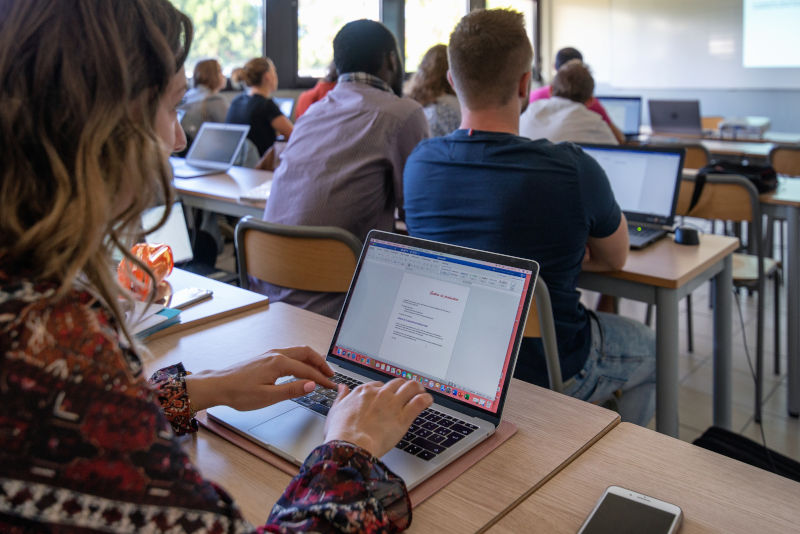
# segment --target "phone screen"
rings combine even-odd
[[[624,534],[629,533],[668,534],[675,517],[672,513],[608,492],[605,497],[584,529],[582,534]]]

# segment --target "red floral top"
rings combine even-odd
[[[377,459],[350,443],[333,442],[320,446],[311,453],[270,514],[266,524],[257,529],[248,524],[225,491],[201,477],[176,440],[175,433],[194,432],[198,427],[191,414],[180,364],[155,373],[149,385],[142,377],[142,363],[134,352],[122,346],[114,320],[90,293],[76,290],[54,304],[55,285],[11,280],[0,271],[0,532],[60,531],[152,532],[283,532],[312,531],[391,532],[405,529],[411,522],[411,509],[404,483]]]

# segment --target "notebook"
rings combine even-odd
[[[648,100],[651,127],[654,134],[678,134],[702,136],[703,132],[698,100]]]
[[[334,380],[352,387],[374,380],[385,382],[398,377],[419,382],[433,395],[435,403],[416,419],[396,447],[382,457],[385,464],[403,479],[410,490],[493,434],[501,419],[539,268],[533,261],[372,230],[367,237],[326,358],[336,373]],[[325,416],[335,397],[335,391],[320,388],[308,395],[249,412],[240,412],[222,405],[207,410],[210,418],[299,466],[324,439]]]
[[[613,124],[617,126],[627,138],[633,138],[639,135],[641,123],[641,97],[635,96],[598,96],[597,98],[600,102],[608,114]]]
[[[673,224],[684,160],[684,149],[674,148],[643,146],[627,146],[593,145],[583,144],[582,149],[597,161],[606,173],[615,197],[628,221],[630,244],[631,248],[641,248],[664,236],[671,228]]]
[[[282,114],[287,118],[291,119],[294,110],[295,104],[295,99],[290,97],[273,97],[272,99],[274,103],[278,106]]]
[[[250,129],[249,125],[204,122],[201,127],[188,152],[185,159],[175,158],[169,158],[173,168],[173,175],[177,178],[189,178],[224,172],[232,166],[242,147]]]

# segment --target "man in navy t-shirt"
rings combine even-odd
[[[641,323],[610,314],[590,313],[580,304],[576,284],[581,270],[618,270],[624,265],[629,247],[626,220],[616,202],[607,177],[595,160],[571,143],[553,144],[544,139],[534,140],[518,136],[520,113],[527,107],[532,53],[521,14],[507,10],[478,10],[464,17],[451,35],[449,48],[450,78],[462,107],[462,128],[447,136],[422,141],[407,160],[404,175],[406,221],[410,235],[538,260],[551,294],[565,393],[590,401],[604,401],[620,388],[625,393],[619,403],[621,419],[646,425],[655,409],[655,345],[653,332]],[[514,376],[545,386],[548,380],[540,340],[525,340]]]

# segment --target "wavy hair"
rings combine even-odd
[[[160,98],[186,58],[193,34],[191,21],[165,0],[0,0],[0,144],[5,152],[0,163],[0,270],[26,279],[55,281],[59,288],[54,298],[64,297],[79,277],[105,302],[131,340],[122,320],[117,297],[128,295],[116,282],[111,257],[114,248],[135,262],[127,249],[139,232],[139,214],[157,200],[172,205],[171,172],[154,125]]]
[[[443,44],[437,44],[430,48],[423,57],[418,68],[411,81],[411,85],[408,96],[425,106],[430,104],[443,94],[455,94],[447,79],[448,62],[447,53],[447,46]]]

